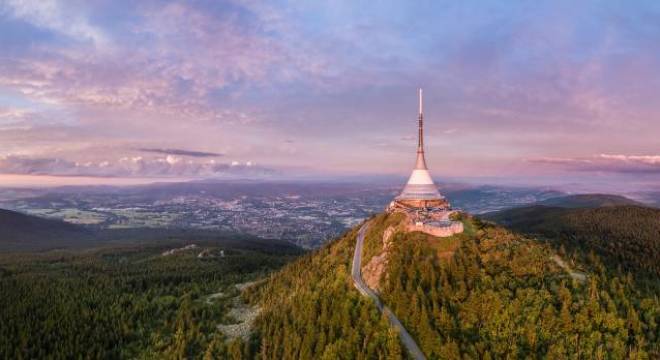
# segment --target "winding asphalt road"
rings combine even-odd
[[[391,326],[397,330],[401,338],[402,342],[407,349],[412,358],[418,360],[426,360],[425,356],[412,337],[404,327],[400,321],[388,307],[384,305],[375,292],[367,286],[361,275],[361,269],[362,251],[365,233],[368,228],[368,223],[365,223],[360,229],[358,233],[352,267],[352,276],[355,286],[362,295],[371,298],[375,303],[380,312],[386,316]]]

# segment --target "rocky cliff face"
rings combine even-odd
[[[410,232],[417,231],[423,232],[430,235],[438,237],[448,237],[457,234],[462,233],[464,230],[463,224],[458,221],[453,221],[448,224],[443,224],[438,226],[431,224],[422,223],[418,224],[410,222],[406,225],[406,231]]]
[[[382,278],[386,271],[388,259],[388,250],[390,247],[393,235],[396,231],[395,227],[389,226],[384,232],[382,242],[382,251],[380,254],[373,256],[371,260],[362,268],[362,274],[365,281],[370,288],[377,292],[379,291]]]

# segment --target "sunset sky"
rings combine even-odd
[[[433,174],[438,177],[553,178],[587,183],[596,179],[632,180],[650,184],[660,184],[660,1],[464,1],[460,2],[312,1],[26,1],[0,0],[0,181],[18,176],[74,176],[94,182],[107,178],[156,178],[259,177],[292,174],[321,176],[406,175],[414,163],[417,89],[422,86],[425,96],[428,163]]]

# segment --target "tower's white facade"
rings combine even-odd
[[[401,194],[394,199],[400,202],[408,202],[414,205],[417,201],[422,206],[431,205],[431,203],[439,204],[446,203],[445,199],[439,192],[431,177],[426,164],[424,150],[423,121],[423,102],[422,89],[418,89],[419,99],[418,132],[418,142],[416,163],[411,175]]]
[[[447,237],[464,231],[463,223],[452,219],[451,215],[455,213],[451,208],[449,202],[439,192],[427,168],[424,151],[423,116],[423,105],[422,90],[419,88],[418,142],[417,153],[415,166],[401,194],[394,199],[387,208],[388,212],[405,214],[407,221],[405,222],[407,231],[418,231],[438,237]]]

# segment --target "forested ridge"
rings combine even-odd
[[[353,285],[350,270],[358,227],[322,247],[301,256],[297,249],[268,242],[241,241],[201,244],[199,250],[178,252],[170,256],[162,256],[163,251],[183,244],[161,245],[0,256],[0,358],[17,359],[39,358],[236,359],[400,359],[406,356],[398,338],[370,300],[361,296]],[[465,233],[439,239],[419,232],[404,233],[397,225],[403,218],[382,213],[368,220],[371,228],[365,237],[364,258],[383,252],[382,238],[387,227],[398,229],[389,241],[387,271],[381,279],[381,299],[394,311],[429,359],[515,358],[520,359],[654,359],[659,358],[660,288],[658,277],[637,278],[653,268],[650,262],[629,263],[653,252],[637,253],[627,242],[650,241],[654,235],[653,214],[635,207],[609,208],[602,211],[572,210],[569,218],[525,213],[507,222],[515,231],[465,215],[457,218],[465,223]],[[231,303],[225,296],[208,303],[208,295],[221,291],[231,296],[239,294],[233,284],[265,278],[264,282],[243,292],[243,299],[261,310],[248,341],[228,339],[215,326],[233,322],[227,313]],[[637,257],[614,257],[600,237]],[[225,250],[225,257],[197,258],[200,249]],[[528,220],[541,237],[537,238],[517,227]],[[649,227],[638,231],[630,226],[615,227],[612,221]],[[548,227],[558,231],[552,234],[539,231]]]
[[[262,359],[399,359],[403,356],[398,336],[389,330],[385,319],[381,317],[372,302],[362,297],[352,286],[350,268],[358,227],[341,238],[286,266],[279,272],[273,274],[265,285],[247,293],[247,299],[264,307],[256,325],[254,351],[246,356]]]
[[[563,253],[564,260],[586,273],[586,281],[574,279],[552,259],[558,251],[553,244],[525,237],[498,226],[464,216],[467,233],[441,240],[421,233],[395,233],[381,296],[413,335],[424,352],[430,359],[491,358],[553,358],[646,359],[658,357],[659,293],[639,288],[631,273],[623,272],[616,274],[606,271],[602,258],[595,253],[577,249],[571,254]],[[374,311],[375,306],[361,299],[352,285],[348,271],[356,230],[325,247],[297,261],[274,274],[265,286],[250,293],[249,299],[266,307],[258,323],[254,346],[255,352],[247,355],[257,358],[309,359],[314,358],[373,358],[399,356],[401,349]],[[382,235],[384,225],[395,225],[386,214],[371,220],[375,226],[369,230]],[[366,236],[365,252],[374,252],[380,239],[372,234]],[[450,259],[442,257],[445,243],[460,244]]]
[[[221,291],[232,294],[234,284],[262,277],[297,256],[301,252],[290,245],[278,245],[268,241],[257,242],[244,239],[244,242],[222,241],[200,244],[198,251],[182,251],[169,256],[161,256],[162,251],[184,245],[179,243],[154,246],[145,246],[82,251],[64,251],[29,254],[7,254],[0,257],[0,359],[65,359],[78,358],[101,359],[125,358],[166,359],[197,358],[241,358],[244,344],[240,341],[229,342],[215,327],[222,321],[231,321],[227,316],[228,301],[218,299],[209,305],[206,300],[207,295]],[[216,252],[216,256],[202,259],[196,256],[203,249]],[[217,256],[218,249],[224,250],[224,257]]]
[[[478,224],[475,237],[464,239],[451,261],[439,261],[435,251],[426,242],[398,240],[383,293],[383,297],[415,337],[429,358],[545,358],[627,358],[658,358],[658,329],[660,303],[657,295],[640,292],[631,274],[609,275],[598,255],[587,256],[583,266],[587,271],[587,279],[583,282],[572,279],[550,259],[555,252],[546,245],[492,225]]]
[[[551,240],[568,251],[578,250],[582,254],[593,251],[604,259],[606,265],[616,272],[629,271],[633,272],[636,278],[642,277],[658,283],[657,279],[660,278],[660,209],[636,206],[613,206],[590,209],[568,209],[540,206],[534,206],[507,210],[490,214],[487,218],[501,223],[517,231],[534,236],[540,236]]]
[[[595,194],[579,194],[550,198],[539,202],[538,205],[566,208],[596,208],[614,206],[632,205],[639,206],[644,206],[644,204],[620,195],[593,193]]]
[[[28,215],[13,211],[0,209],[0,252],[11,251],[25,251],[35,249],[50,249],[83,244],[93,244],[94,240],[89,230],[83,227],[57,220]]]

